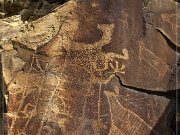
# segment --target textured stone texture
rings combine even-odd
[[[3,77],[6,86],[6,90],[8,97],[8,111],[5,115],[8,135],[17,135],[21,134],[26,135],[118,135],[158,135],[162,134],[169,135],[172,133],[170,126],[171,117],[170,114],[173,110],[174,106],[174,96],[171,91],[176,88],[172,85],[175,81],[172,72],[176,67],[176,53],[175,46],[179,46],[179,42],[176,38],[179,28],[179,24],[172,18],[177,16],[174,9],[178,4],[170,0],[166,0],[163,4],[162,0],[148,0],[144,1],[140,0],[105,0],[101,1],[97,0],[73,0],[59,7],[49,14],[35,21],[22,25],[18,32],[1,41],[1,58]]]

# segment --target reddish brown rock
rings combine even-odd
[[[127,0],[129,1],[117,0],[112,1],[108,0],[103,1],[95,0],[80,1],[73,0],[58,8],[51,13],[37,20],[25,25],[13,36],[6,42],[2,41],[1,63],[2,63],[3,78],[8,92],[8,111],[6,115],[9,135],[23,134],[26,135],[36,134],[43,135],[110,135],[146,135],[150,134],[154,135],[165,134],[170,135],[172,131],[169,126],[171,119],[170,114],[173,110],[174,106],[174,97],[169,90],[172,90],[169,84],[172,70],[176,68],[176,50],[171,46],[179,46],[173,34],[173,29],[175,24],[174,19],[165,18],[172,22],[168,25],[162,21],[162,15],[167,13],[174,15],[174,11],[170,11],[178,4],[169,0],[167,0],[168,6],[164,6],[157,8],[161,1],[150,0],[147,2],[139,0]],[[155,22],[153,18],[158,18]],[[171,32],[166,30],[171,28]]]

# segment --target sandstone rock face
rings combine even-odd
[[[174,96],[171,90],[180,88],[172,85],[175,81],[172,71],[177,68],[176,61],[177,56],[176,47],[179,47],[179,42],[176,38],[179,31],[179,22],[174,19],[177,15],[175,9],[180,5],[170,0],[166,0],[163,4],[162,0],[130,0],[126,1],[122,0],[106,0],[102,1],[96,0],[72,0],[59,7],[49,14],[35,21],[28,23],[23,23],[16,33],[7,37],[6,34],[2,34],[1,53],[2,75],[6,90],[4,90],[8,97],[6,118],[7,134],[10,135],[150,135],[148,134],[157,135],[163,134],[170,135],[172,132],[169,126],[171,119],[170,114],[175,106]]]

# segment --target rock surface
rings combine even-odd
[[[20,134],[27,135],[101,135],[161,135],[159,134],[171,135],[172,129],[170,128],[172,116],[170,115],[175,107],[175,96],[172,90],[179,89],[179,85],[174,86],[176,74],[175,69],[179,68],[176,62],[179,52],[175,48],[180,46],[177,37],[180,27],[180,23],[174,19],[179,17],[175,9],[180,5],[170,0],[130,0],[126,1],[120,0],[106,0],[102,1],[96,0],[72,0],[57,8],[47,15],[28,23],[22,23],[15,32],[9,35],[2,32],[0,37],[7,40],[1,40],[1,59],[3,79],[6,87],[5,91],[8,96],[8,111],[5,115],[8,135],[16,135]]]

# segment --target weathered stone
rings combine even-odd
[[[4,40],[6,40],[16,35],[16,32],[17,34],[20,30],[23,24],[22,20],[21,22],[21,16],[19,15],[15,15],[17,16],[14,16],[3,19],[0,20],[0,37],[1,41]],[[1,46],[3,46],[2,44]]]
[[[179,46],[175,39],[176,35],[173,35],[173,29],[176,24],[172,18],[164,17],[170,21],[169,26],[166,21],[162,21],[162,15],[167,13],[175,15],[173,10],[178,4],[167,0],[168,6],[158,6],[161,1],[150,0],[146,1],[138,0],[130,0],[126,1],[120,0],[107,0],[103,1],[95,0],[72,0],[52,12],[46,16],[25,25],[14,36],[13,34],[8,42],[3,42],[2,47],[1,58],[3,77],[8,93],[8,112],[6,114],[8,129],[7,128],[8,135],[24,134],[25,135],[37,134],[42,135],[108,135],[130,135],[165,134],[169,135],[171,131],[168,126],[167,121],[171,120],[169,114],[174,106],[174,102],[171,98],[165,97],[166,93],[169,89],[169,81],[171,77],[171,72],[176,66],[176,52],[172,46]],[[171,44],[167,40],[172,42]]]

